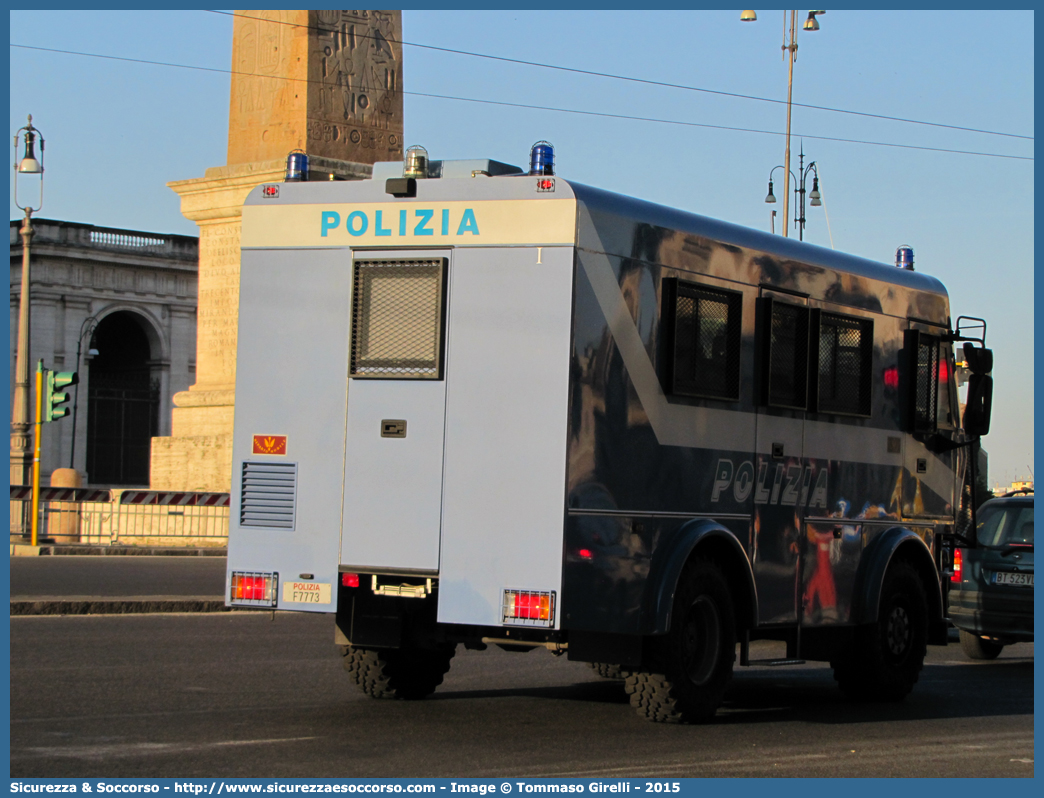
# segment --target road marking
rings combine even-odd
[[[174,755],[216,748],[274,744],[315,740],[315,736],[303,737],[232,741],[221,741],[210,743],[138,743],[134,744],[122,743],[89,746],[55,747],[32,747],[12,752],[12,760],[40,757],[61,758],[96,759],[125,758],[139,756],[166,755]]]
[[[896,750],[886,747],[876,750],[864,748],[854,757],[851,748],[828,754],[801,754],[787,755],[784,751],[770,752],[763,748],[758,752],[763,761],[755,762],[748,758],[701,761],[648,763],[621,767],[589,768],[571,771],[518,774],[523,777],[573,777],[582,778],[603,777],[682,774],[687,773],[695,775],[712,768],[743,768],[747,773],[756,770],[772,770],[789,765],[797,766],[803,763],[833,759],[837,761],[844,759],[846,767],[853,767],[855,761],[897,760]],[[1001,750],[1010,754],[1012,748],[1025,747],[1032,750],[1034,738],[1016,733],[999,733],[983,744],[962,745],[959,750],[940,743],[906,744],[901,758],[918,761],[967,758],[972,748],[980,755],[991,756],[991,751]],[[1010,759],[1031,764],[1034,760]]]
[[[12,719],[10,725],[23,724],[77,722],[86,721],[140,719],[148,719],[164,717],[177,717],[214,714],[227,715],[228,710],[224,708],[200,708],[202,709],[179,710],[127,713],[92,714]],[[275,708],[282,709],[290,709],[298,711],[319,710],[330,708],[328,704],[294,704]],[[242,713],[263,712],[271,710],[273,706],[245,706],[237,707],[237,711]]]

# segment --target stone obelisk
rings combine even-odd
[[[181,212],[200,226],[196,380],[188,390],[175,394],[171,437],[152,438],[150,485],[157,490],[226,492],[230,489],[239,279],[241,206],[248,192],[258,184],[282,181],[287,154],[298,148],[309,155],[309,180],[368,178],[374,161],[401,160],[403,131],[401,11],[294,11],[236,11],[233,28],[232,71],[227,165],[206,169],[204,177],[170,182],[169,187],[181,196]]]

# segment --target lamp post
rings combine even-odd
[[[809,205],[813,207],[822,206],[822,195],[819,189],[818,172],[815,161],[810,162],[806,167],[803,162],[803,147],[799,156],[799,170],[796,178],[790,173],[795,182],[795,200],[797,208],[797,214],[794,219],[795,225],[799,232],[799,240],[803,240],[803,231],[806,223],[805,212],[806,186],[809,174],[813,174],[812,189],[808,193]],[[776,198],[773,193],[773,182],[772,177],[776,169],[785,168],[781,164],[770,170],[769,187],[765,203],[776,203]]]
[[[796,42],[797,34],[797,10],[792,10],[784,13],[790,15],[790,29],[789,44],[786,43],[786,15],[784,25],[784,43],[781,48],[789,57],[786,138],[784,168],[783,236],[788,238],[789,199],[790,161],[790,150],[792,103],[793,66],[798,46]],[[808,16],[802,27],[807,31],[817,31],[820,27],[815,16],[827,13],[821,10],[808,11]],[[756,15],[754,11],[742,11],[741,16],[741,22],[756,21]]]
[[[15,385],[12,410],[10,472],[11,484],[27,485],[32,471],[33,452],[30,438],[31,424],[29,405],[30,290],[30,244],[34,232],[31,222],[32,214],[42,208],[44,138],[32,124],[32,118],[29,114],[27,125],[19,129],[14,136],[15,161],[14,196],[15,205],[26,213],[20,231],[23,245],[15,376]],[[24,205],[20,204],[18,196],[19,175],[39,175],[39,197],[35,207],[28,203]],[[40,145],[40,160],[35,159],[34,144],[38,137]],[[19,140],[24,142],[24,157],[18,160]]]
[[[77,344],[76,363],[75,371],[79,373],[81,358],[82,346],[84,339],[91,340],[100,320],[92,316],[85,319],[81,325]],[[74,462],[76,438],[76,427],[78,403],[78,394],[80,379],[74,385],[74,395],[72,413],[72,437],[70,449],[70,469],[75,468]],[[98,355],[98,350],[90,347],[87,354],[88,358]]]
[[[799,240],[803,240],[803,231],[806,223],[805,212],[806,185],[809,174],[813,175],[812,189],[808,196],[810,206],[817,207],[822,205],[822,195],[819,189],[818,180],[818,172],[814,161],[810,162],[806,167],[803,163],[803,148],[799,156],[799,170],[797,178],[790,172],[790,177],[794,177],[797,212],[794,221],[796,227],[799,231]],[[772,177],[776,169],[786,168],[779,164],[770,171],[769,186],[768,193],[765,200],[766,203],[776,203],[776,198],[773,193],[773,182]]]
[[[799,187],[797,191],[799,214],[794,220],[799,231],[799,240],[803,240],[803,232],[806,220],[805,215],[806,182],[809,174],[813,174],[812,190],[808,195],[810,206],[817,207],[822,205],[822,196],[819,190],[818,173],[815,162],[811,161],[806,167],[803,163],[803,146],[799,156]]]

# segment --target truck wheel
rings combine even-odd
[[[455,651],[454,644],[431,649],[388,649],[376,650],[346,646],[344,653],[344,665],[354,683],[366,694],[374,698],[417,700],[430,695],[443,680]]]
[[[960,644],[965,655],[972,659],[981,660],[992,660],[997,658],[1005,646],[989,638],[977,635],[962,629],[960,633]]]
[[[608,679],[623,679],[627,678],[629,671],[625,669],[621,666],[616,664],[591,662],[589,665],[599,676]]]
[[[716,564],[705,560],[694,560],[683,574],[674,601],[670,631],[656,641],[650,667],[627,675],[625,686],[631,703],[641,717],[657,722],[676,723],[697,723],[711,720],[720,704],[731,676],[735,656],[736,630],[732,597],[723,574]]]
[[[843,692],[853,698],[880,701],[899,701],[911,691],[919,676],[927,650],[928,605],[924,587],[916,570],[908,562],[898,561],[889,567],[883,582],[877,623],[857,628],[853,648],[847,655],[832,662],[835,678]]]

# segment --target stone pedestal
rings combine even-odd
[[[368,178],[374,161],[401,160],[403,131],[401,11],[267,11],[236,11],[233,25],[232,76],[230,98],[228,166],[207,169],[205,177],[168,183],[181,197],[183,215],[199,224],[199,276],[196,384],[174,396],[171,438],[153,438],[150,485],[161,490],[224,492],[230,489],[239,281],[241,208],[247,194],[256,185],[283,181],[286,155],[297,148],[309,155],[309,180]]]
[[[226,492],[230,489],[232,428],[233,422],[239,285],[241,208],[247,194],[256,185],[283,181],[285,165],[283,158],[264,162],[209,168],[203,178],[175,181],[167,185],[181,196],[181,212],[199,225],[199,299],[197,321],[196,383],[173,397],[171,436],[152,438],[150,483],[154,489],[184,491]],[[364,179],[372,172],[369,165],[310,156],[310,179]]]

